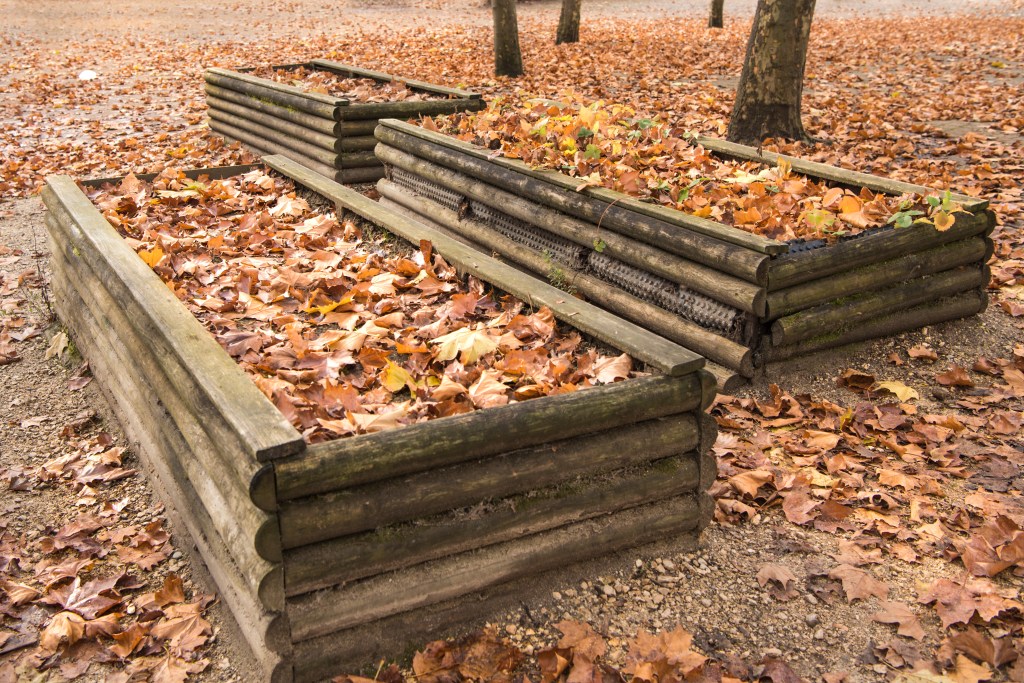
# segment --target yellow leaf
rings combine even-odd
[[[949,213],[939,210],[932,217],[933,223],[937,231],[943,232],[951,228],[955,221],[954,217]]]
[[[845,195],[839,203],[839,213],[856,213],[860,211],[862,207],[861,201],[856,197],[848,195]]]
[[[388,361],[386,366],[377,377],[381,383],[387,390],[393,393],[398,391],[407,386],[411,392],[415,392],[416,386],[415,379],[408,371],[392,362]]]
[[[340,306],[346,304],[351,303],[352,300],[350,296],[346,296],[338,301],[327,304],[321,306],[311,307],[304,309],[304,313],[317,313],[321,315],[325,315],[333,311]]]
[[[155,247],[151,250],[147,250],[139,251],[138,254],[147,265],[151,268],[155,267],[160,261],[163,258],[164,254],[163,250],[159,247]]]
[[[893,394],[902,402],[906,402],[920,398],[919,393],[915,390],[898,381],[882,381],[875,384],[875,389],[887,391]]]
[[[485,330],[472,330],[468,328],[461,328],[453,332],[434,339],[429,343],[440,344],[435,359],[442,361],[452,360],[460,354],[460,361],[467,366],[475,362],[481,357],[497,349],[497,343],[488,336]]]

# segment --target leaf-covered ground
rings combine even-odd
[[[671,551],[631,566],[597,567],[582,583],[552,587],[558,595],[495,621],[495,628],[521,651],[531,679],[614,680],[622,671],[641,680],[872,680],[969,681],[1022,679],[1021,512],[1024,273],[1020,182],[1024,169],[1024,21],[1019,3],[861,3],[861,14],[821,0],[812,33],[804,113],[808,131],[823,142],[784,150],[807,158],[988,198],[998,215],[990,308],[983,316],[786,365],[769,381],[717,402],[714,412],[720,423],[718,517],[695,556]],[[569,88],[588,103],[603,99],[708,135],[724,132],[749,24],[751,2],[727,3],[726,29],[705,30],[703,9],[666,1],[586,3],[580,44],[552,46],[557,8],[551,3],[523,3],[520,12],[527,76],[514,82],[490,77],[489,10],[476,2],[347,3],[345,14],[332,4],[250,2],[211,7],[87,1],[61,4],[0,3],[6,22],[0,41],[0,375],[4,390],[0,470],[0,681],[40,677],[180,681],[188,674],[217,681],[246,676],[244,656],[207,602],[188,557],[174,556],[188,541],[162,532],[167,526],[116,426],[89,416],[105,410],[84,369],[59,364],[73,352],[47,318],[40,204],[32,196],[48,172],[90,177],[249,160],[245,153],[224,147],[203,125],[202,67],[284,63],[321,56],[494,95],[558,98]],[[452,681],[510,669],[521,657],[485,639],[427,648],[414,673]],[[931,7],[974,14],[899,15]]]

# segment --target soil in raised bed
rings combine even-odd
[[[297,87],[306,91],[346,99],[354,103],[378,103],[408,101],[422,101],[452,99],[450,96],[410,89],[403,81],[382,82],[371,78],[348,77],[325,70],[300,67],[285,68],[261,67],[249,73],[254,76]]]
[[[463,280],[426,241],[415,248],[382,231],[363,230],[354,220],[311,208],[289,181],[258,170],[223,180],[189,180],[178,170],[165,170],[150,184],[130,175],[118,184],[87,191],[92,201],[300,432],[311,442],[374,431],[620,380],[637,374],[629,356],[603,353],[573,330],[560,326],[546,307],[532,312],[521,302],[471,277]]]
[[[889,225],[905,227],[917,220],[929,220],[939,231],[950,228],[960,205],[943,196],[889,195],[861,188],[858,192],[795,173],[787,163],[772,166],[720,157],[694,142],[692,133],[657,118],[644,118],[627,105],[599,101],[589,102],[571,93],[556,101],[517,94],[493,99],[484,111],[462,113],[425,121],[424,126],[489,149],[508,158],[520,159],[534,167],[559,171],[579,180],[579,190],[589,186],[604,187],[780,241],[836,239]]]

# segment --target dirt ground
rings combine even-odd
[[[612,660],[621,657],[626,638],[641,629],[655,630],[683,624],[705,653],[727,653],[751,661],[782,655],[807,680],[821,680],[825,673],[847,672],[850,683],[887,680],[893,670],[871,654],[875,644],[892,639],[892,627],[872,621],[873,604],[821,598],[809,577],[794,598],[781,602],[762,589],[755,575],[767,563],[786,563],[798,576],[815,577],[840,549],[837,536],[790,525],[776,510],[739,526],[711,524],[695,553],[664,552],[658,558],[635,552],[619,557],[618,568],[573,584],[552,587],[549,598],[493,619],[491,624],[528,652],[550,645],[558,637],[552,625],[562,619],[585,620],[610,639]],[[487,27],[490,10],[475,0],[456,8],[443,0],[313,2],[309,0],[230,2],[215,7],[125,0],[115,3],[87,0],[77,2],[0,0],[0,61],[16,65],[25,46],[48,48],[57,63],[65,46],[80,41],[123,41],[122,49],[87,60],[77,51],[65,66],[68,71],[121,69],[145,50],[145,37],[215,46],[227,36],[258,40],[289,38],[300,46],[350,24],[391,37],[400,29],[456,21],[469,27]],[[38,330],[16,346],[21,360],[0,367],[0,475],[34,467],[72,453],[78,440],[106,431],[114,444],[129,446],[101,394],[92,383],[77,389],[81,360],[72,352],[47,359],[47,349],[62,327],[49,314],[45,283],[47,254],[42,206],[39,198],[0,198],[0,270],[7,280],[42,278],[38,286],[27,284],[18,314]],[[922,409],[941,409],[943,395],[929,393],[934,369],[925,365],[897,368],[885,359],[892,353],[927,341],[941,353],[943,362],[969,366],[980,356],[1010,358],[1023,337],[1020,320],[991,305],[984,315],[874,342],[860,344],[771,368],[770,376],[794,394],[808,394],[850,404],[857,398],[836,385],[836,377],[848,367],[922,387]],[[32,548],[96,501],[116,503],[121,524],[143,524],[166,518],[164,507],[140,473],[104,488],[87,500],[66,486],[0,487],[0,528]],[[961,14],[1024,17],[1023,3],[992,0],[818,0],[815,19],[830,22],[890,14],[939,16]],[[202,655],[210,664],[195,680],[222,681],[251,680],[245,647],[218,604],[207,611],[215,633]],[[586,0],[585,18],[661,17],[703,23],[707,4],[661,0]],[[151,591],[171,573],[182,576],[189,596],[215,591],[192,553],[190,541],[170,518],[169,558],[144,578]],[[893,599],[914,603],[918,583],[963,573],[950,563],[926,557],[921,564],[891,563],[876,567],[876,576],[891,586]],[[132,93],[122,91],[79,112],[85,118],[117,125],[118,107],[132,107]],[[982,121],[949,120],[949,134],[989,133],[1005,144],[1020,144],[1020,133],[993,131]],[[522,3],[519,16],[524,25],[553,22],[556,1]],[[749,20],[754,0],[729,0],[725,5],[727,21]],[[18,96],[14,87],[0,89],[0,120],[9,120]],[[0,682],[22,679],[4,664],[19,654],[0,646]],[[937,617],[922,615],[929,634],[921,648],[937,646]],[[766,397],[770,381],[762,380],[740,392],[743,396]],[[111,669],[95,665],[77,680],[105,680]],[[86,425],[69,438],[65,426],[83,418]],[[158,111],[166,102],[151,91],[147,105]],[[0,165],[12,162],[11,152],[0,146]],[[140,466],[129,448],[124,467]],[[17,70],[0,81],[3,87],[17,80]],[[182,129],[203,126],[199,116]],[[67,136],[82,134],[68,125]]]

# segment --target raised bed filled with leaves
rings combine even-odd
[[[975,314],[985,309],[993,217],[986,202],[706,138],[686,137],[650,121],[620,118],[602,122],[593,108],[571,109],[545,102],[534,105],[540,114],[462,116],[442,123],[454,136],[389,119],[377,129],[377,154],[386,165],[388,175],[377,184],[382,200],[490,252],[494,252],[583,297],[707,357],[723,385],[754,376],[767,363]]]
[[[328,60],[316,59],[305,63],[235,71],[218,68],[207,69],[205,90],[211,129],[230,139],[239,141],[259,154],[281,154],[339,182],[373,182],[382,176],[382,166],[373,153],[373,131],[379,118],[406,118],[482,109],[485,103],[478,94],[350,66]]]
[[[704,412],[716,389],[701,357],[388,209],[283,157],[265,159],[285,178],[256,169],[209,170],[78,184],[64,176],[51,177],[45,190],[55,304],[138,450],[188,528],[226,603],[270,680],[320,680],[468,624],[529,594],[539,577],[621,549],[658,541],[691,542],[709,520],[715,424]]]

